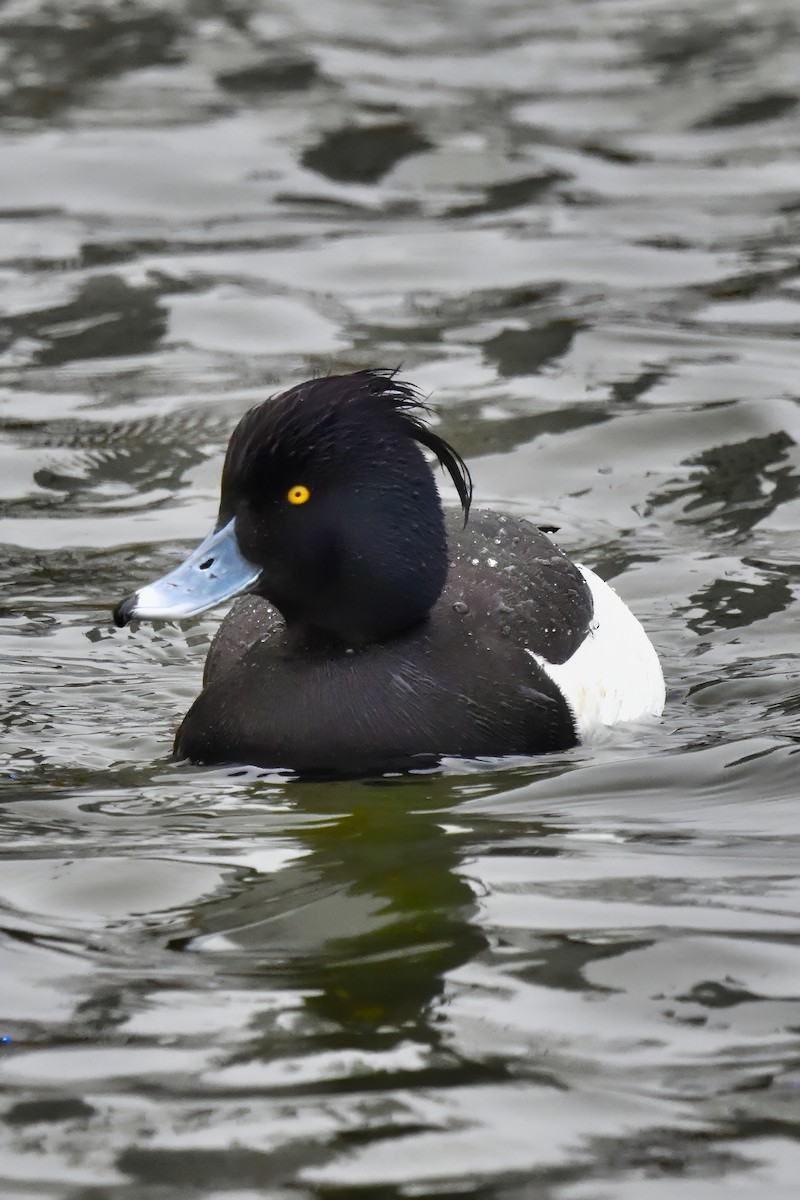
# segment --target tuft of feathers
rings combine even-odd
[[[376,415],[396,423],[401,431],[431,452],[453,480],[467,522],[471,505],[473,486],[469,469],[460,454],[443,438],[428,427],[424,419],[430,412],[416,387],[397,378],[395,370],[369,369],[345,375],[324,376],[300,384],[256,406],[243,416],[230,441],[223,474],[223,491],[226,479],[236,476],[241,481],[253,472],[261,472],[267,465],[264,459],[278,452],[283,460],[301,460],[311,453],[319,454],[345,422],[351,434],[360,428],[369,429]]]

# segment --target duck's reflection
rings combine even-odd
[[[460,832],[447,824],[448,787],[430,778],[368,784],[295,785],[292,799],[318,816],[299,837],[305,854],[274,875],[244,876],[233,891],[197,911],[198,933],[188,945],[193,950],[220,954],[224,971],[244,972],[257,986],[299,989],[305,993],[307,1010],[322,1020],[332,1039],[357,1032],[361,1045],[371,1032],[383,1039],[426,1020],[428,1006],[442,992],[445,973],[479,953],[486,941],[472,921],[476,901],[470,886],[457,872],[460,861]]]

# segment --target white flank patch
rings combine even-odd
[[[584,742],[601,728],[661,715],[665,701],[665,683],[657,655],[641,624],[612,588],[589,569],[578,565],[593,595],[594,615],[589,632],[577,651],[563,664],[551,664],[541,656],[528,651],[561,691],[573,714],[579,739]]]

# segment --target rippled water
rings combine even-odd
[[[798,678],[800,14],[795,0],[627,0],[281,3],[8,3],[0,9],[0,458],[3,727],[0,1009],[0,1187],[5,1197],[93,1200],[474,1194],[498,1200],[714,1200],[795,1197],[800,1165]],[[209,528],[227,433],[248,404],[315,371],[392,364],[434,397],[445,433],[472,461],[479,501],[560,525],[561,544],[609,578],[644,620],[664,658],[670,697],[662,726],[538,761],[446,765],[431,775],[331,785],[169,763],[172,730],[199,686],[204,653],[219,617],[118,632],[110,626],[109,605],[168,566]]]

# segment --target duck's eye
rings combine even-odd
[[[309,488],[304,485],[295,485],[288,490],[287,497],[290,504],[295,505],[301,505],[306,503],[309,499],[311,494]]]

